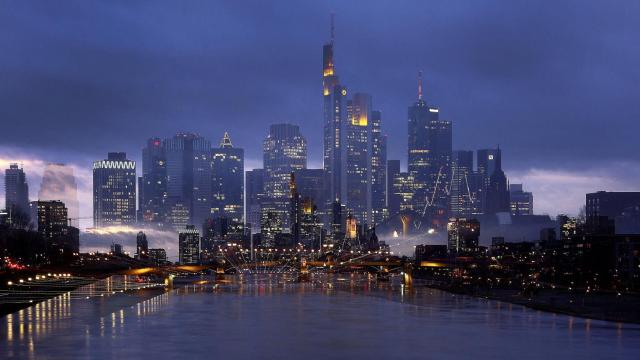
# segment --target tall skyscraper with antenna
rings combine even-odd
[[[344,141],[345,133],[344,125],[346,114],[346,100],[347,92],[345,87],[341,85],[335,69],[334,56],[334,41],[335,37],[334,26],[334,14],[331,15],[331,34],[330,41],[323,46],[323,106],[324,136],[323,143],[324,147],[323,158],[323,167],[327,174],[329,194],[328,201],[332,202],[336,200],[344,201],[345,193],[345,178],[343,162],[345,155]]]
[[[452,136],[451,122],[439,120],[439,108],[427,104],[423,97],[422,71],[418,73],[418,92],[417,100],[408,110],[408,173],[414,178],[416,191],[413,197],[414,209],[425,216],[436,226],[442,226],[446,225],[449,207],[449,194],[451,175]]]

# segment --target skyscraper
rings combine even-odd
[[[57,200],[50,200],[48,201],[38,201],[34,202],[36,209],[36,217],[37,229],[39,233],[46,242],[51,256],[50,260],[54,261],[63,260],[70,260],[74,253],[79,253],[79,232],[76,227],[68,226],[68,212],[64,203]]]
[[[200,236],[199,232],[194,225],[187,225],[184,229],[179,232],[179,264],[198,264],[200,261]]]
[[[254,169],[246,172],[246,179],[245,183],[246,191],[246,222],[250,224],[252,233],[256,233],[260,232],[261,216],[261,203],[265,197],[264,190],[264,179],[265,175],[263,169]]]
[[[345,145],[346,154],[345,161],[346,187],[346,206],[359,223],[372,225],[371,212],[372,207],[371,200],[371,135],[372,119],[371,96],[363,93],[356,93],[347,103],[347,117]]]
[[[244,213],[244,149],[233,147],[229,135],[225,132],[219,148],[212,149],[211,159],[212,175],[212,196],[211,215],[216,217],[220,216],[224,216],[235,222],[239,222],[243,221]]]
[[[387,160],[386,179],[386,185],[387,189],[386,194],[386,205],[388,210],[389,216],[395,216],[400,210],[400,206],[401,200],[399,196],[395,193],[394,188],[394,179],[400,175],[400,160]]]
[[[418,99],[408,110],[408,172],[414,179],[417,190],[413,200],[417,212],[424,213],[435,226],[444,226],[446,222],[449,208],[449,198],[447,193],[450,186],[451,174],[452,135],[451,122],[439,120],[439,108],[428,105],[423,98],[422,76],[419,72],[418,85]]]
[[[324,146],[323,159],[323,167],[327,174],[328,178],[328,202],[332,202],[336,200],[343,201],[342,199],[345,195],[345,176],[343,163],[344,159],[344,128],[346,116],[346,108],[345,103],[347,92],[346,88],[340,85],[338,76],[335,70],[334,55],[334,23],[332,14],[331,25],[331,40],[323,46],[323,87],[324,135],[323,142]]]
[[[473,254],[477,250],[479,241],[480,231],[480,223],[475,219],[455,218],[451,218],[448,223],[447,227],[448,235],[448,251],[453,254],[460,255],[466,255]]]
[[[139,259],[143,259],[148,258],[149,254],[148,241],[145,233],[141,231],[137,233],[136,240],[136,252],[135,257]]]
[[[490,153],[486,158],[492,162],[488,162],[487,169],[494,168],[493,173],[489,176],[488,183],[485,194],[484,211],[485,214],[493,214],[505,212],[510,213],[511,207],[509,196],[509,190],[507,178],[502,169],[501,162],[501,154],[499,150],[492,157]]]
[[[510,200],[511,214],[515,216],[526,215],[533,215],[533,195],[531,192],[527,192],[523,190],[523,184],[510,184],[509,186]]]
[[[264,179],[264,186],[265,198],[262,203],[269,202],[271,207],[281,218],[285,227],[289,226],[289,188],[290,174],[298,170],[307,168],[307,144],[306,140],[302,135],[298,126],[289,124],[276,124],[270,126],[270,132],[263,144],[264,154],[263,161],[265,178]]]
[[[190,222],[194,224],[201,224],[209,215],[211,211],[211,164],[210,160],[211,148],[210,142],[197,134],[185,133],[180,133],[163,142],[166,159],[167,183],[167,196],[184,204],[190,211]]]
[[[7,211],[14,213],[19,212],[25,216],[29,216],[29,195],[28,186],[24,169],[15,164],[10,164],[9,169],[5,169],[5,198],[6,204],[5,204]]]
[[[312,201],[314,205],[321,209],[325,210],[325,203],[328,201],[327,196],[327,179],[326,172],[322,169],[300,169],[295,172],[295,178],[297,185],[297,190],[303,199],[308,198]]]
[[[389,214],[386,205],[386,190],[387,140],[386,135],[382,134],[381,126],[382,118],[380,111],[372,111],[371,144],[371,197],[371,201],[372,225],[378,224],[384,221]]]
[[[139,208],[141,215],[139,221],[160,226],[164,224],[167,208],[166,209],[167,187],[167,165],[165,153],[162,141],[158,138],[150,138],[142,151],[142,176],[138,187],[139,193]]]
[[[94,227],[100,227],[114,225],[127,225],[135,223],[136,219],[136,162],[126,159],[126,154],[122,152],[118,153],[109,153],[107,160],[101,160],[93,162],[93,209]]]
[[[67,219],[68,217],[68,212],[64,203],[57,200],[52,200],[50,201],[39,201],[35,202],[37,207],[37,229],[43,238],[49,242],[62,238],[67,235],[68,225]]]
[[[461,217],[470,218],[473,213],[473,205],[475,201],[474,196],[470,186],[470,179],[473,175],[473,151],[467,151],[462,150],[453,152],[452,161],[452,178],[450,196],[450,207],[451,215],[455,217]]]
[[[69,167],[64,164],[55,163],[51,163],[46,165],[43,175],[42,181],[38,195],[38,200],[42,201],[53,200],[59,200],[63,202],[67,208],[70,226],[79,227],[79,202],[77,192],[77,185],[73,168]]]

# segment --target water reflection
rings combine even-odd
[[[604,322],[546,313],[495,301],[461,296],[426,288],[405,289],[394,277],[388,282],[377,282],[369,276],[355,274],[335,275],[315,274],[309,283],[296,283],[294,278],[265,274],[224,278],[204,277],[188,280],[186,285],[167,292],[153,290],[155,282],[142,282],[126,277],[113,277],[39,303],[0,319],[0,357],[49,358],[137,358],[142,357],[175,358],[187,353],[194,357],[271,358],[285,354],[304,354],[305,358],[385,357],[424,358],[426,349],[437,358],[459,358],[471,354],[479,358],[538,358],[543,357],[590,358],[635,356],[640,348],[640,331],[638,326]]]

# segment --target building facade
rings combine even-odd
[[[306,140],[302,135],[298,126],[290,124],[276,124],[270,126],[270,133],[264,141],[263,146],[264,154],[263,158],[264,178],[264,191],[265,197],[262,201],[262,207],[267,206],[278,214],[287,229],[289,225],[289,187],[290,173],[307,168],[307,144]]]
[[[211,145],[209,141],[199,135],[190,133],[180,133],[171,138],[165,140],[163,144],[166,158],[167,184],[167,197],[184,204],[189,210],[190,223],[201,224],[211,213],[211,163],[210,159],[211,151]]]
[[[200,234],[198,230],[192,225],[187,225],[184,229],[179,232],[179,263],[185,265],[200,264]]]
[[[122,225],[130,225],[136,223],[136,162],[126,159],[126,153],[109,153],[107,159],[93,162],[93,211],[94,227],[100,227]]]
[[[219,147],[212,149],[211,157],[212,179],[212,193],[211,216],[216,217],[224,216],[236,222],[240,222],[244,221],[244,150],[240,148],[234,147],[228,134],[226,131]]]
[[[7,210],[13,213],[18,212],[27,215],[29,214],[29,190],[25,172],[19,165],[14,163],[15,164],[10,164],[9,168],[5,170],[5,206]]]

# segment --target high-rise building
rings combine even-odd
[[[73,168],[60,163],[51,163],[46,165],[43,175],[38,197],[39,201],[58,200],[63,202],[68,210],[69,226],[79,227],[79,202],[77,192],[77,185]]]
[[[340,85],[338,76],[335,69],[334,54],[334,33],[333,16],[331,22],[331,40],[323,46],[323,68],[322,70],[324,122],[323,155],[323,167],[327,174],[328,178],[328,202],[332,202],[336,200],[344,202],[343,198],[345,195],[344,151],[346,110],[345,104],[347,93],[346,87]]]
[[[586,194],[586,204],[585,208],[586,212],[586,231],[592,234],[610,234],[616,232],[616,218],[628,209],[640,205],[640,192],[616,192],[598,191],[598,192]]]
[[[5,198],[6,204],[5,204],[7,211],[14,213],[19,212],[27,217],[29,213],[29,196],[28,185],[23,168],[14,163],[15,164],[10,164],[9,168],[5,170]]]
[[[288,228],[289,224],[289,182],[291,173],[306,168],[307,164],[307,144],[306,140],[302,135],[298,126],[289,124],[276,124],[270,126],[270,133],[264,141],[264,153],[263,164],[265,176],[264,181],[264,187],[265,199],[262,201],[263,205],[267,202],[272,204],[268,206],[280,216],[285,227]]]
[[[107,160],[101,160],[93,162],[93,215],[95,227],[101,227],[115,225],[127,225],[134,224],[136,220],[136,162],[127,159],[125,153],[121,152],[119,153],[109,153]]]
[[[212,175],[212,196],[211,215],[215,217],[223,216],[228,218],[235,222],[242,222],[244,219],[244,150],[233,146],[229,135],[225,132],[224,136],[220,144],[219,148],[212,149],[211,159]]]
[[[187,225],[184,229],[179,232],[179,264],[198,264],[200,261],[200,235],[198,230],[192,225]]]
[[[483,149],[477,150],[477,162],[476,166],[477,168],[476,172],[478,177],[479,184],[478,185],[478,208],[480,209],[480,213],[486,213],[486,199],[487,189],[490,183],[490,178],[494,171],[501,166],[497,164],[501,156],[501,150],[497,148],[495,149]]]
[[[68,259],[75,253],[79,253],[79,229],[68,225],[68,210],[63,202],[56,200],[49,200],[47,201],[37,201],[33,203],[36,210],[36,219],[37,229],[39,233],[46,242],[49,248],[52,262],[62,259]]]
[[[35,202],[37,207],[37,229],[41,236],[49,242],[67,235],[68,229],[68,210],[63,202],[56,200],[52,200],[48,201],[39,201]]]
[[[453,152],[452,161],[452,174],[450,196],[450,206],[451,216],[458,217],[470,218],[473,213],[475,199],[473,198],[474,194],[471,190],[470,179],[473,175],[473,151],[467,151],[462,150]]]
[[[256,233],[260,232],[261,216],[261,203],[265,197],[264,190],[264,178],[265,176],[264,169],[254,169],[246,172],[246,179],[245,183],[246,191],[246,222],[251,225],[251,232]]]
[[[301,169],[295,172],[295,177],[297,185],[297,190],[300,194],[302,198],[309,198],[317,208],[321,209],[324,213],[325,209],[325,205],[328,200],[327,195],[327,177],[324,169]]]
[[[523,184],[510,184],[509,186],[511,214],[515,216],[528,215],[533,215],[533,195],[531,192],[527,192],[523,190]]]
[[[145,232],[139,231],[136,237],[136,252],[135,257],[139,259],[145,259],[149,257],[149,253],[148,242]]]
[[[386,194],[386,207],[387,207],[389,216],[394,216],[399,213],[401,200],[399,195],[395,193],[394,186],[394,181],[400,174],[400,160],[387,160],[386,181],[386,185],[387,189]]]
[[[382,116],[380,111],[372,111],[371,144],[371,172],[370,170],[371,178],[371,213],[372,225],[381,224],[389,215],[386,205],[386,190],[387,185],[386,181],[387,149],[387,137],[382,132],[381,128]]]
[[[475,253],[477,251],[478,247],[480,232],[480,223],[475,219],[455,218],[451,218],[448,223],[447,227],[448,235],[448,249],[450,253],[458,255],[467,255]]]
[[[167,163],[164,148],[160,138],[150,138],[142,151],[142,175],[139,181],[139,185],[138,189],[139,195],[139,211],[141,215],[138,220],[148,224],[153,224],[159,226],[164,225],[166,213],[167,187]]]
[[[451,177],[452,135],[451,122],[439,119],[439,109],[426,103],[423,97],[422,77],[420,72],[418,82],[418,99],[408,110],[408,173],[413,176],[417,190],[413,200],[416,211],[423,214],[436,226],[445,226],[449,209],[449,198],[448,193]]]
[[[211,143],[199,135],[187,133],[180,133],[163,142],[166,159],[167,183],[167,197],[178,200],[189,208],[190,215],[190,223],[201,224],[211,213],[211,163],[210,159],[211,151]]]
[[[511,206],[509,196],[509,188],[507,179],[501,165],[501,154],[498,150],[491,159],[494,169],[492,173],[489,177],[488,184],[486,188],[484,206],[484,214],[511,213]],[[488,155],[487,159],[492,156]]]
[[[151,248],[153,249],[149,249],[149,260],[157,266],[159,266],[163,265],[167,263],[167,257],[166,250],[162,248]]]
[[[372,123],[371,96],[363,93],[356,93],[347,103],[347,117],[345,145],[346,153],[345,161],[346,187],[346,194],[345,203],[352,216],[361,224],[372,224],[371,213],[372,206],[371,201],[371,149]]]

